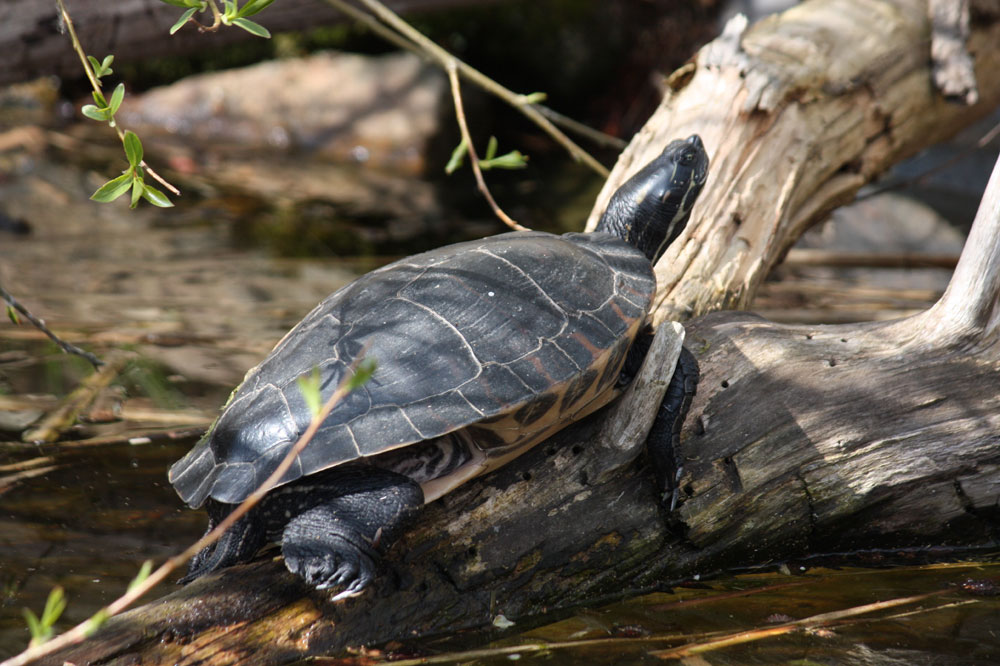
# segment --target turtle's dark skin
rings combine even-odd
[[[652,337],[646,321],[656,284],[651,266],[682,230],[707,176],[708,158],[700,138],[674,141],[615,193],[594,233],[555,235],[537,232],[515,232],[445,247],[404,259],[367,274],[329,296],[284,337],[265,360],[249,372],[205,437],[170,469],[170,480],[183,500],[193,507],[206,506],[212,528],[272,473],[309,424],[311,414],[295,380],[318,367],[323,397],[328,397],[347,374],[352,361],[364,352],[379,364],[371,380],[338,404],[277,486],[216,544],[195,556],[186,580],[250,559],[266,542],[280,542],[287,567],[317,589],[341,588],[335,599],[357,594],[373,579],[378,554],[385,551],[420,507],[474,477],[501,466],[560,429],[608,403],[637,372]],[[697,370],[689,354],[679,364],[647,445],[662,490],[671,490],[677,471],[671,442],[696,383]]]

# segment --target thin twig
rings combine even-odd
[[[80,59],[86,74],[94,90],[103,95],[99,82],[93,72],[87,59],[84,51],[75,31],[74,25],[70,16],[64,4],[63,0],[57,0],[63,23],[70,36],[73,48]]]
[[[628,142],[620,138],[593,128],[543,105],[536,104],[532,105],[543,115],[554,123],[587,139],[599,146],[610,148],[620,151],[627,147]]]
[[[494,214],[512,229],[520,231],[529,230],[511,218],[501,209],[492,196],[485,182],[474,146],[468,129],[463,107],[457,68],[453,59],[445,66],[450,81],[457,119],[463,139],[466,145],[471,164],[479,189],[493,210]]]
[[[382,36],[402,47],[429,57],[446,70],[452,62],[462,77],[503,100],[526,116],[569,152],[573,159],[584,163],[604,178],[608,178],[609,170],[569,138],[540,110],[539,105],[529,102],[528,97],[511,91],[454,56],[414,28],[378,0],[359,0],[383,22],[406,39],[402,40],[387,37],[387,32],[378,21],[342,0],[323,0],[328,4],[366,25]]]
[[[23,316],[39,330],[47,336],[65,352],[80,356],[90,362],[96,368],[100,368],[105,362],[95,355],[61,339],[48,328],[43,320],[34,315],[0,285],[0,297],[11,307]]]
[[[213,529],[179,554],[170,558],[140,583],[134,585],[124,594],[97,613],[107,619],[122,612],[160,583],[175,569],[206,547],[214,543],[238,520],[254,507],[260,500],[282,477],[297,457],[313,438],[325,419],[352,389],[350,385],[362,356],[352,363],[348,373],[318,413],[314,415],[305,431],[271,475],[249,496]],[[64,633],[0,663],[0,666],[21,666],[88,638],[95,630],[92,617]]]
[[[774,626],[736,632],[708,640],[650,653],[662,659],[678,659],[722,648],[786,634],[804,629],[822,627],[838,621],[894,607],[916,603],[945,594],[945,590],[871,603],[842,610],[819,614]]]
[[[139,163],[145,170],[147,174],[151,176],[172,193],[177,196],[181,195],[181,191],[167,181],[152,169],[144,159]]]
[[[856,201],[865,200],[886,192],[921,183],[925,179],[950,167],[959,162],[968,158],[977,150],[983,149],[1000,134],[1000,122],[983,135],[974,145],[965,147],[949,158],[935,165],[928,167],[923,171],[911,177],[899,180],[875,187],[856,197]]]

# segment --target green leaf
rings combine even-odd
[[[270,38],[271,36],[270,32],[264,27],[246,18],[236,18],[232,20],[232,24],[243,29],[252,34],[264,38]]]
[[[133,172],[131,169],[122,175],[107,182],[91,195],[90,199],[96,201],[104,203],[110,202],[115,200],[125,193],[131,187]]]
[[[29,646],[33,647],[45,642],[48,637],[40,621],[34,613],[29,608],[24,608],[22,613],[28,625],[29,631],[31,635]]]
[[[192,7],[184,12],[175,24],[170,28],[169,32],[170,36],[174,34],[189,21],[197,10],[197,8]]]
[[[45,607],[40,618],[29,609],[23,609],[23,614],[27,622],[31,636],[30,646],[37,646],[49,640],[53,634],[53,627],[65,609],[66,603],[64,592],[62,587],[57,586],[52,589],[47,599]]]
[[[510,152],[492,159],[481,161],[480,165],[485,171],[491,168],[512,169],[518,169],[527,167],[527,157],[516,150]]]
[[[165,194],[159,190],[147,184],[143,187],[142,197],[150,203],[161,208],[173,207],[173,204]]]
[[[491,136],[488,143],[485,156],[484,161],[490,161],[495,157],[498,146],[498,142],[495,136]]]
[[[543,92],[536,92],[525,95],[522,95],[520,99],[521,103],[526,104],[537,104],[542,102],[547,99],[547,94]]]
[[[142,145],[138,136],[130,130],[126,130],[123,139],[123,143],[127,158],[130,164],[134,168],[138,168],[143,159],[144,154]]]
[[[445,167],[446,174],[451,174],[458,170],[462,166],[465,156],[468,151],[468,145],[464,138],[455,149],[454,149],[448,162]]]
[[[144,188],[144,184],[141,178],[135,177],[132,182],[132,184],[130,208],[135,209],[142,196]]]
[[[11,322],[15,325],[20,325],[20,318],[15,308],[10,305],[6,306],[7,315]]]
[[[135,588],[143,583],[149,576],[152,570],[153,562],[152,560],[146,560],[142,565],[139,571],[129,584],[127,588],[127,592],[131,592]]]
[[[87,637],[91,636],[99,630],[104,623],[109,619],[110,615],[106,607],[101,609],[88,620],[84,629],[84,632]]]
[[[271,4],[275,0],[249,0],[237,13],[237,17],[244,17],[253,15],[261,11]]]
[[[102,109],[107,108],[108,104],[104,96],[100,91],[95,90],[91,92],[97,106]]]
[[[322,399],[320,389],[320,384],[321,380],[319,368],[314,366],[310,373],[299,376],[296,381],[300,392],[309,409],[313,419],[319,414],[322,408]]]
[[[371,357],[365,357],[358,365],[356,371],[347,384],[348,391],[352,391],[368,382],[374,373],[377,367],[377,363],[375,359]]]
[[[89,104],[83,106],[81,109],[81,113],[88,118],[98,121],[103,122],[107,121],[109,118],[106,109],[101,109],[94,105]]]
[[[66,605],[66,601],[64,591],[62,587],[57,586],[52,589],[47,599],[41,620],[42,624],[50,628],[54,625],[65,609]]]
[[[125,94],[125,88],[123,83],[119,83],[114,90],[108,107],[110,116],[114,115],[120,107]]]
[[[95,77],[99,79],[113,73],[113,71],[110,67],[114,60],[114,55],[108,55],[100,62],[93,56],[88,55],[87,58],[93,70]]]

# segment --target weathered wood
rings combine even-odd
[[[66,4],[86,52],[99,58],[113,53],[119,61],[174,55],[187,55],[257,38],[240,29],[226,28],[207,36],[188,26],[171,36],[168,31],[184,10],[157,0],[67,0]],[[58,8],[54,2],[39,2],[35,0],[5,0],[0,6],[0,52],[4,53],[4,66],[0,68],[0,85],[53,75],[78,79],[83,76],[78,56],[72,50],[68,36],[61,32]],[[325,3],[314,0],[283,0],[272,5],[255,18],[272,32],[293,31],[341,22],[345,17]],[[498,0],[385,0],[399,14],[492,3]]]
[[[672,138],[699,133],[712,158],[709,180],[686,231],[667,251],[658,264],[658,320],[683,319],[717,309],[747,307],[762,280],[804,230],[853,197],[861,186],[872,181],[896,162],[953,134],[1000,103],[1000,23],[996,19],[976,25],[968,41],[975,60],[980,102],[970,106],[950,102],[934,88],[928,67],[930,26],[927,0],[825,0],[804,3],[748,28],[736,18],[728,24],[723,35],[700,51],[697,61],[670,77],[671,89],[652,118],[623,153],[601,193],[588,224],[592,227],[612,192]]]
[[[604,449],[593,444],[603,413],[569,428],[500,471],[465,486],[427,507],[416,526],[390,551],[382,576],[365,595],[336,604],[299,583],[274,559],[226,570],[111,621],[95,639],[47,663],[230,663],[252,652],[256,663],[282,663],[305,655],[489,625],[499,613],[525,627],[543,615],[669,583],[676,579],[822,552],[938,544],[956,548],[989,545],[996,537],[1000,483],[1000,304],[1000,172],[998,167],[946,296],[929,311],[898,322],[841,326],[779,326],[742,313],[714,313],[688,323],[687,344],[700,363],[702,378],[681,438],[683,504],[667,516],[643,459],[597,481],[589,471],[607,461]],[[766,272],[801,229],[888,165],[985,111],[950,107],[930,88],[926,3],[918,0],[829,0],[801,6],[742,35],[743,51],[735,50],[732,33],[701,51],[688,86],[670,94],[654,123],[635,140],[615,172],[617,180],[671,138],[698,131],[715,151],[713,170],[691,230],[670,254],[681,277],[665,278],[666,311],[696,312],[747,302]],[[974,29],[981,104],[999,98],[1000,68],[984,66],[1000,44],[1000,24]]]
[[[938,89],[948,97],[973,105],[978,99],[973,61],[966,46],[970,28],[970,13],[969,0],[929,0],[929,8],[932,24],[931,46],[934,80]]]

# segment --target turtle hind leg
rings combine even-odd
[[[681,429],[697,387],[700,373],[696,359],[687,349],[682,347],[676,368],[647,439],[647,450],[663,501],[669,504],[669,508],[672,512],[676,507],[678,499],[678,480],[682,471],[682,466],[676,454]]]
[[[306,479],[285,491],[288,495],[308,492],[310,506],[293,516],[283,530],[281,546],[287,568],[318,589],[344,587],[332,600],[336,600],[358,594],[373,580],[378,556],[388,548],[423,504],[424,499],[420,485],[401,474],[368,466],[344,466]]]
[[[248,561],[266,544],[266,532],[252,511],[232,525],[214,544],[207,546],[193,557],[187,574],[177,582],[185,584],[213,571]],[[209,523],[206,533],[210,532],[230,513],[234,506],[220,503],[210,499],[205,506],[209,515]]]

